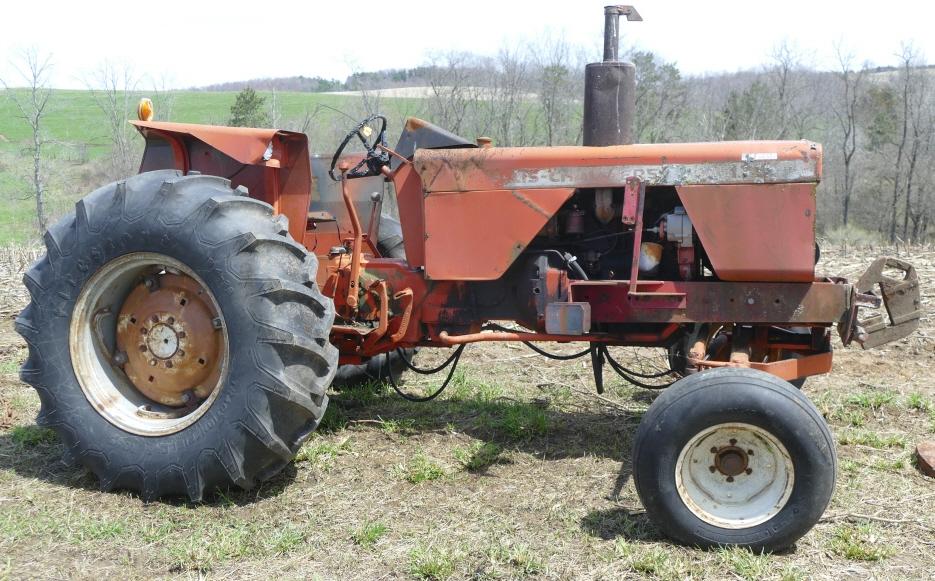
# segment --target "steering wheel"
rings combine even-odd
[[[333,156],[329,171],[329,175],[333,181],[340,181],[341,177],[335,174],[335,168],[339,159],[350,142],[355,136],[360,140],[366,150],[366,155],[360,162],[346,172],[347,178],[353,178],[373,176],[381,174],[381,168],[389,164],[391,155],[383,148],[387,145],[386,138],[387,119],[382,115],[374,114],[363,120],[346,135]],[[369,124],[377,119],[381,122],[379,130],[373,137],[373,129]]]

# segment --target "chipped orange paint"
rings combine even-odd
[[[463,192],[433,192],[424,198],[426,228],[425,233],[425,274],[432,280],[493,280],[501,277],[546,223],[571,196],[575,190],[568,188],[557,189],[473,191]]]
[[[180,123],[131,121],[145,138],[161,138],[171,144],[174,157],[174,168],[184,172],[197,171],[230,179],[233,187],[244,185],[249,189],[251,196],[269,203],[277,213],[285,215],[289,221],[289,232],[295,240],[304,240],[306,230],[306,220],[311,192],[311,175],[307,137],[301,133],[280,130],[213,126]],[[216,173],[217,161],[209,157],[192,155],[192,140],[196,140],[220,152],[250,171],[232,170],[229,176]],[[147,160],[144,155],[142,172],[166,167],[146,167]]]
[[[821,145],[806,141],[742,141],[715,143],[640,144],[604,147],[587,147],[579,146],[417,150],[413,162],[426,192],[574,187],[624,187],[627,177],[637,176],[648,185],[817,182],[821,179]]]
[[[815,254],[815,216],[816,210],[815,183],[800,184],[732,185],[694,185],[677,187],[678,194],[690,217],[696,232],[719,278],[726,281],[795,282],[811,282],[814,278]]]

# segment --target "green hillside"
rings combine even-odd
[[[109,148],[109,136],[105,123],[105,117],[89,91],[54,91],[51,97],[45,122],[46,138],[67,145],[88,145],[93,157],[107,152]],[[157,119],[191,123],[226,124],[237,92],[179,91],[156,95],[138,94],[151,97],[155,103]],[[339,119],[343,127],[351,123],[351,119],[343,116],[339,111],[355,119],[362,113],[361,98],[353,96],[318,93],[292,93],[276,92],[275,98],[283,125],[292,125],[301,121],[307,113],[313,115],[316,126],[329,126]],[[14,151],[20,148],[19,142],[30,139],[29,127],[19,118],[15,105],[0,90],[0,151]],[[414,99],[383,99],[380,103],[394,113],[417,107]],[[132,106],[127,118],[135,114],[136,94],[130,101]],[[273,98],[272,93],[262,93],[265,97],[269,106]],[[24,96],[25,91],[16,90]]]
[[[44,121],[44,154],[49,194],[47,203],[53,220],[72,209],[75,200],[112,178],[106,169],[112,145],[106,118],[91,92],[56,90],[52,94]],[[0,244],[26,241],[37,238],[34,201],[30,194],[29,178],[32,167],[30,147],[32,137],[29,127],[19,116],[17,108],[4,91],[0,91]],[[271,93],[263,93],[270,107],[274,100],[280,128],[300,130],[305,120],[310,119],[309,130],[312,151],[328,152],[355,121],[366,115],[361,97],[321,93],[277,92],[274,98]],[[135,106],[140,96],[152,97],[155,105],[157,119],[191,123],[226,124],[237,92],[178,91],[153,95],[144,93],[134,94],[129,101],[128,119],[135,117]],[[397,118],[410,114],[418,114],[418,99],[381,99],[379,106],[384,112]],[[25,98],[25,91],[15,90]]]

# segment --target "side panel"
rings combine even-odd
[[[427,277],[436,280],[493,280],[502,276],[533,238],[575,191],[571,188],[529,190],[501,190],[458,192],[433,192],[425,197],[425,265]]]
[[[811,282],[814,278],[815,254],[815,183],[798,184],[710,185],[678,186],[677,191],[717,275],[724,281]]]

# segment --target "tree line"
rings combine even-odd
[[[924,241],[935,235],[935,87],[932,82],[933,69],[911,45],[903,45],[886,66],[857,63],[844,46],[835,47],[835,70],[817,70],[806,65],[802,54],[788,43],[781,43],[756,70],[728,74],[684,75],[676,65],[647,50],[629,51],[637,74],[635,133],[637,142],[666,142],[765,139],[808,139],[824,144],[824,172],[818,198],[821,230],[840,236],[861,236],[863,231],[889,241]],[[535,43],[506,47],[491,56],[460,52],[432,53],[419,68],[354,73],[343,83],[301,77],[301,86],[327,90],[342,88],[358,91],[339,112],[321,104],[309,107],[301,118],[286,118],[280,109],[276,90],[262,95],[249,86],[239,94],[228,121],[231,125],[270,125],[307,132],[319,151],[334,145],[353,120],[378,111],[389,115],[391,126],[401,127],[404,116],[417,115],[465,137],[488,136],[499,146],[580,145],[585,63],[596,60],[591,52],[557,39],[546,39]],[[125,119],[133,116],[135,81],[124,69],[104,65],[89,88],[107,121],[113,143],[113,176],[132,174],[136,154]],[[30,92],[5,92],[16,101],[23,120],[33,128],[34,189],[42,224],[41,121],[48,88],[46,80],[48,61],[33,53],[22,70]],[[172,91],[156,91],[157,110],[163,118],[171,118]],[[410,87],[404,99],[387,88]]]
[[[791,44],[781,42],[758,69],[729,74],[683,76],[676,63],[665,61],[651,51],[632,50],[627,57],[635,64],[637,74],[635,133],[637,142],[662,142],[808,139],[824,145],[824,174],[819,190],[820,228],[826,233],[857,238],[870,234],[890,242],[927,240],[935,234],[935,91],[932,80],[935,71],[910,44],[902,45],[887,66],[858,63],[844,46],[835,47],[835,70],[817,70],[806,65],[802,54]],[[397,111],[384,89],[398,87],[421,88],[397,116],[418,115],[465,137],[490,136],[500,146],[523,146],[580,144],[585,63],[596,59],[587,51],[558,40],[546,40],[535,44],[502,49],[491,57],[457,51],[432,54],[423,67],[354,74],[344,84],[361,92],[357,114]],[[318,144],[335,138],[335,133],[305,120],[304,128],[313,132]],[[390,120],[398,128],[402,118]]]

